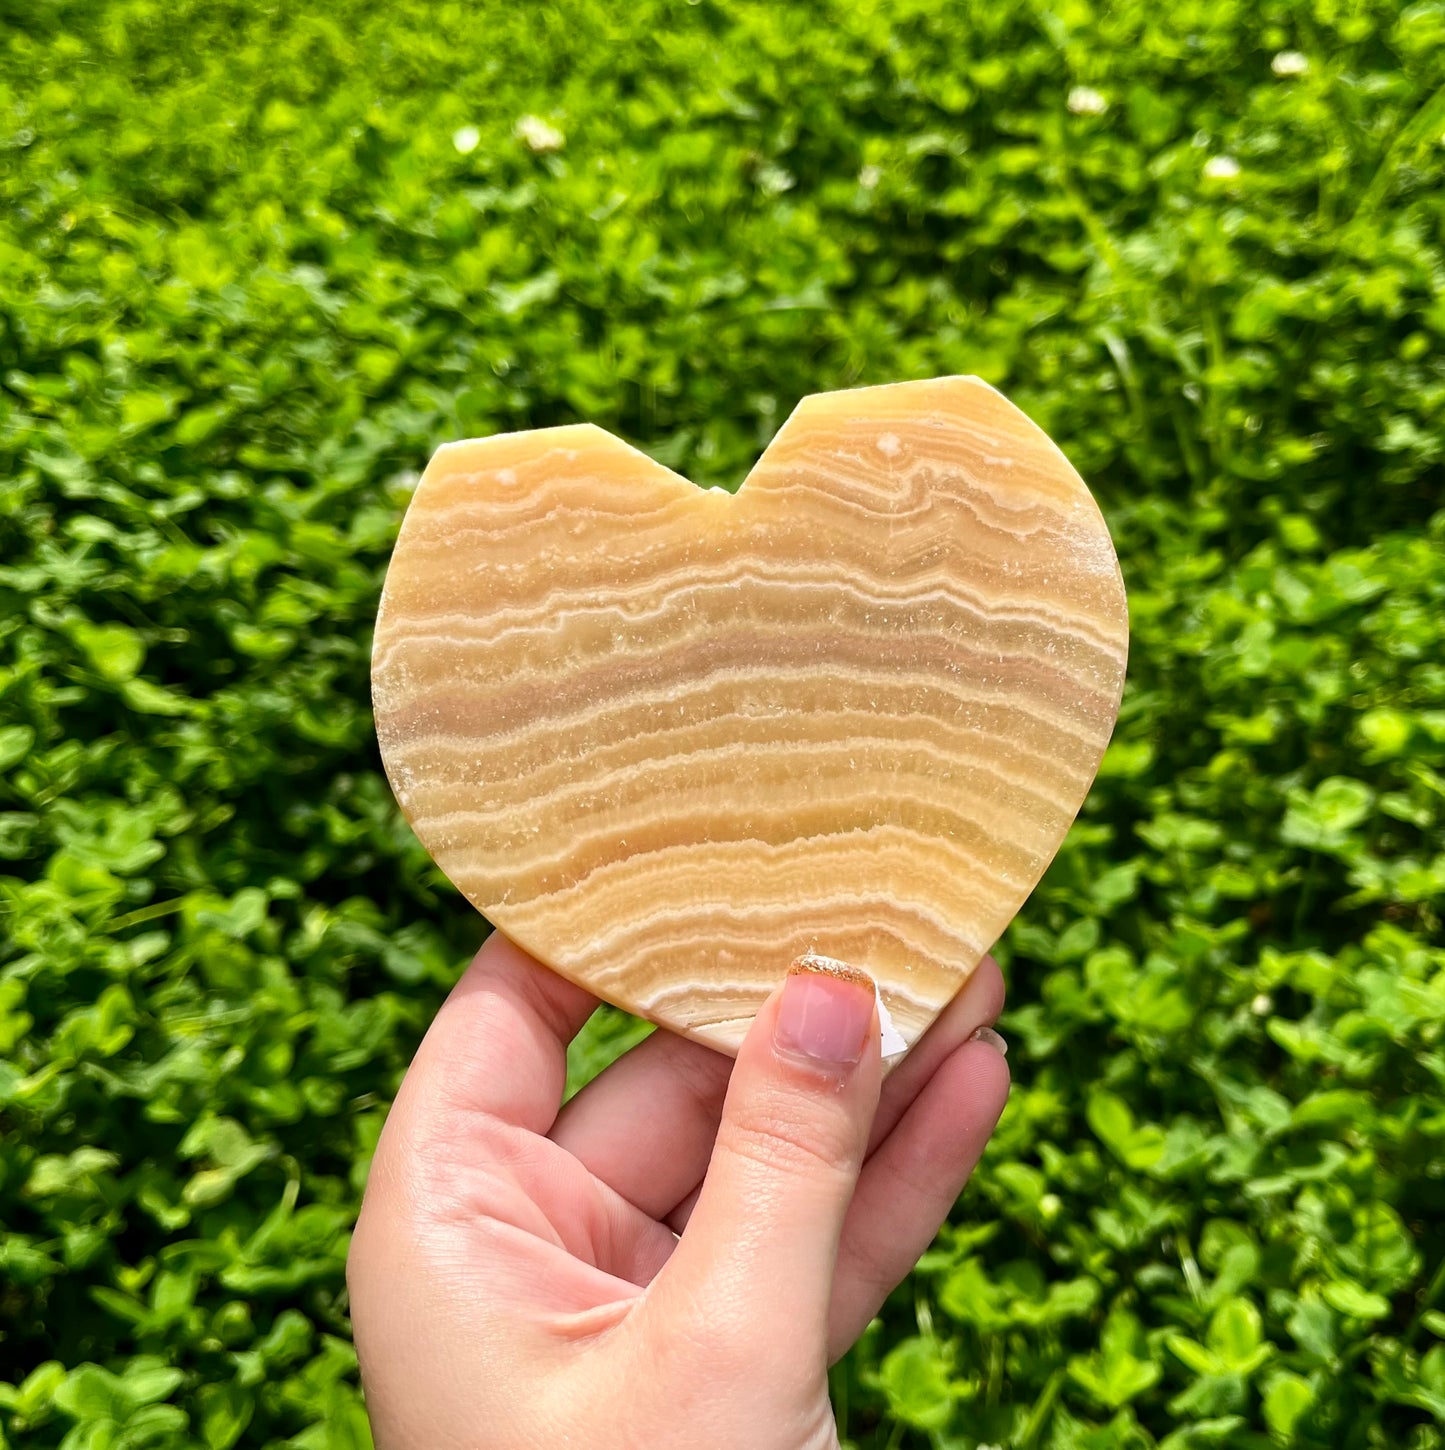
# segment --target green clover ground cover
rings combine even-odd
[[[0,0],[0,1443],[22,1447],[367,1446],[344,1303],[343,1258],[370,1151],[410,1050],[481,929],[417,848],[380,777],[366,698],[369,630],[388,550],[416,472],[440,440],[586,417],[705,482],[734,484],[801,394],[853,384],[968,370],[999,384],[1065,446],[1108,510],[1132,595],[1132,676],[1118,735],[1084,816],[1005,944],[1016,1093],[984,1167],[934,1248],[835,1376],[844,1437],[856,1447],[1408,1446],[1445,1446],[1445,492],[1445,5],[1439,0],[1090,0],[500,3]],[[638,1029],[607,1013],[578,1049],[581,1081]]]

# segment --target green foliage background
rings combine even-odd
[[[1445,3],[1374,0],[799,0],[573,0],[556,6],[390,0],[0,0],[0,1382],[0,1444],[43,1447],[367,1446],[344,1305],[343,1258],[371,1147],[410,1050],[481,930],[417,848],[380,777],[366,698],[369,632],[388,549],[417,471],[441,440],[590,418],[703,482],[733,484],[803,393],[961,370],[993,380],[1060,441],[1107,508],[1132,596],[1132,676],[1119,732],[1082,820],[1005,943],[1016,1089],[1002,1129],[947,1230],[835,1378],[844,1437],[856,1447],[1445,1446],[1445,951],[1445,624]],[[580,1081],[637,1029],[604,1013],[578,1049]]]

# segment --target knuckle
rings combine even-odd
[[[385,1128],[366,1182],[357,1229],[365,1244],[388,1235],[414,1242],[444,1225],[470,1225],[487,1218],[494,1210],[508,1176],[524,1166],[520,1132],[475,1109],[453,1109],[422,1114],[395,1112]]]
[[[719,1115],[725,1097],[732,1065],[731,1060],[710,1049],[699,1049],[696,1044],[678,1037],[669,1037],[670,1060],[667,1065],[674,1075],[674,1081],[688,1100],[704,1113],[713,1116]]]
[[[853,1137],[847,1123],[822,1120],[789,1110],[784,1104],[774,1102],[755,1105],[733,1118],[719,1138],[727,1151],[771,1173],[797,1177],[851,1179],[856,1170]]]

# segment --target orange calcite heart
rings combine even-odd
[[[730,1052],[793,960],[809,950],[862,968],[876,980],[894,1046],[911,1045],[959,988],[1037,883],[1085,798],[1115,723],[1128,654],[1125,594],[1110,536],[1088,489],[1049,438],[1001,395],[977,379],[955,377],[815,395],[803,400],[736,494],[699,488],[598,427],[573,425],[445,445],[433,457],[405,517],[384,589],[375,635],[372,694],[384,764],[403,811],[444,872],[494,925],[550,967],[619,1006]]]

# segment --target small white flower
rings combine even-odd
[[[453,145],[458,152],[465,155],[475,150],[480,140],[480,132],[476,126],[466,126],[457,130],[452,137]]]
[[[1276,76],[1287,77],[1303,75],[1309,71],[1309,60],[1303,53],[1296,51],[1283,51],[1274,56],[1271,63],[1271,69]]]
[[[1108,110],[1108,101],[1098,90],[1085,86],[1076,86],[1070,90],[1067,100],[1067,107],[1070,112],[1077,115],[1102,115]]]
[[[778,196],[796,186],[796,178],[786,169],[768,161],[757,169],[757,184],[760,190],[769,196]]]
[[[541,118],[529,114],[521,117],[514,126],[514,135],[535,153],[545,153],[560,150],[565,144],[565,134]]]
[[[1267,1016],[1273,1009],[1273,1001],[1269,995],[1261,993],[1254,998],[1251,1004],[1251,1009],[1256,1016]]]
[[[882,169],[876,165],[870,164],[862,167],[858,175],[858,184],[865,189],[872,190],[879,184],[882,176]]]
[[[1203,169],[1203,173],[1206,178],[1217,180],[1230,180],[1238,177],[1241,169],[1238,162],[1232,157],[1225,155],[1211,157],[1206,163]]]

